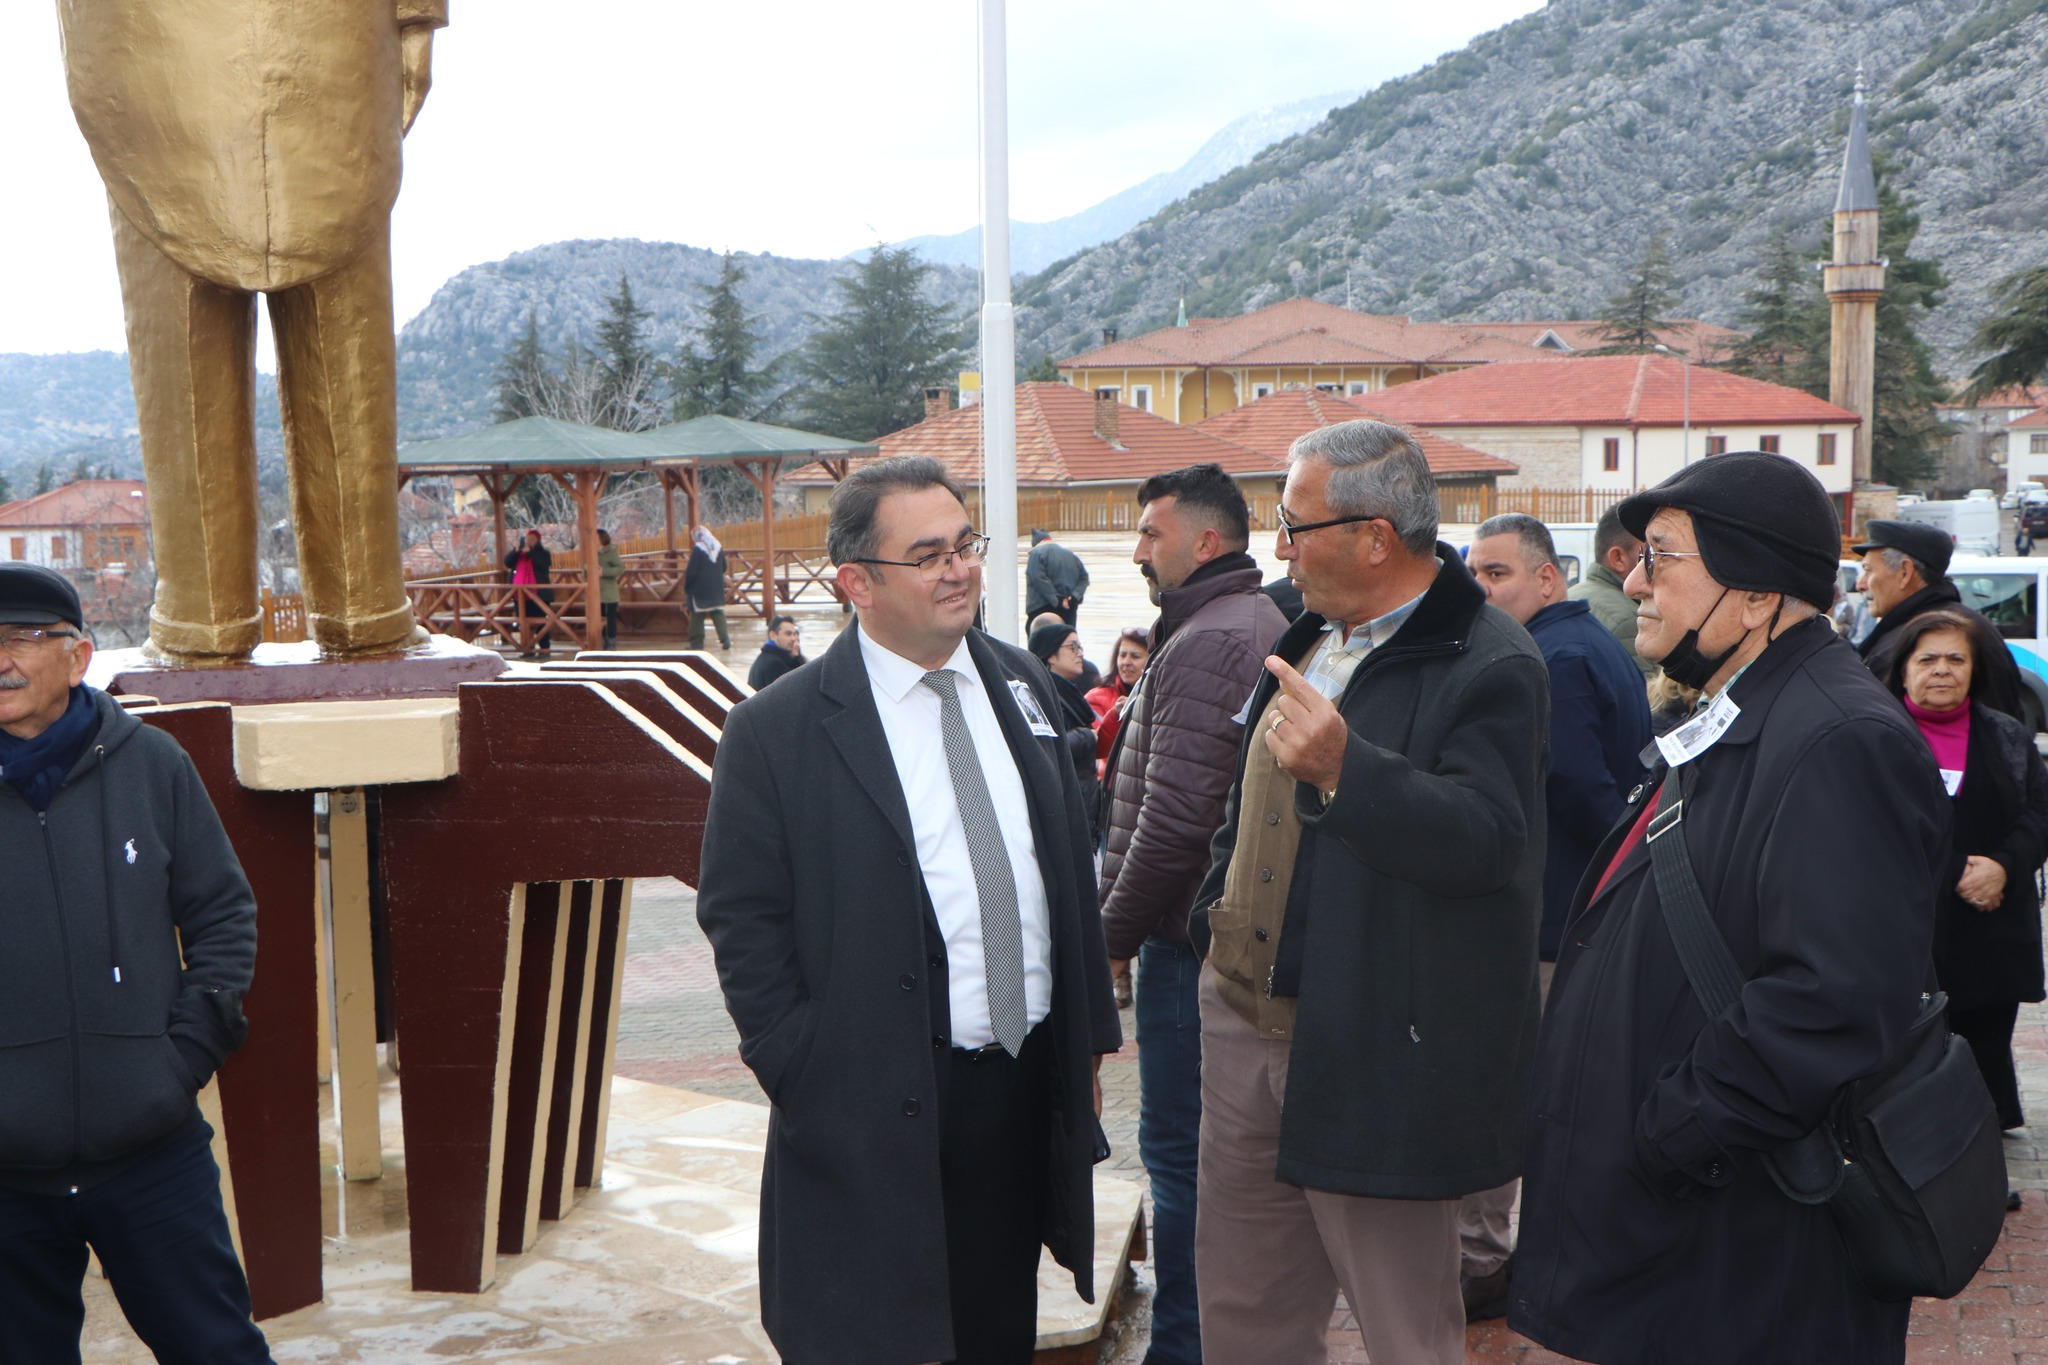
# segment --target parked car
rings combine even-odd
[[[1957,555],[1948,571],[1965,604],[1984,614],[2000,632],[2019,667],[2024,690],[2022,702],[2028,712],[2026,719],[2037,732],[2048,727],[2048,620],[2043,616],[2044,583],[2048,583],[2048,560]]]
[[[2013,510],[2027,503],[2048,495],[2048,489],[2037,481],[2024,480],[2014,483],[2000,500],[2000,507],[2005,510]]]
[[[1987,488],[1972,488],[1966,493],[1964,500],[1978,500],[1996,502],[1997,496],[1993,489]]]

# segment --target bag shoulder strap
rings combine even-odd
[[[1684,800],[1678,770],[1668,772],[1658,799],[1658,808],[1646,830],[1663,919],[1695,996],[1710,1022],[1734,1003],[1745,980],[1724,936],[1713,921],[1683,841]],[[1765,1157],[1765,1164],[1774,1182],[1787,1197],[1802,1204],[1821,1204],[1832,1196],[1841,1183],[1842,1155],[1826,1121],[1815,1130]]]
[[[1658,807],[1646,830],[1661,908],[1668,931],[1694,993],[1709,1020],[1733,1004],[1745,980],[1722,934],[1713,922],[1683,842],[1684,801],[1678,771],[1668,772],[1658,798]]]

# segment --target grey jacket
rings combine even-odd
[[[0,920],[0,1169],[51,1171],[114,1160],[148,1145],[191,1117],[197,1091],[247,1033],[240,1002],[251,981],[257,943],[252,891],[190,759],[170,736],[140,723],[102,693],[93,692],[100,727],[46,813],[38,814],[12,787],[0,783],[0,866],[7,868]]]
[[[1646,681],[1654,677],[1658,670],[1657,665],[1641,658],[1634,649],[1637,630],[1637,603],[1622,590],[1622,577],[1604,563],[1590,566],[1581,581],[1570,589],[1567,599],[1587,601],[1593,615],[1624,647]]]

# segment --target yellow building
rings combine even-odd
[[[1599,346],[1592,322],[1414,323],[1408,317],[1366,314],[1307,298],[1294,298],[1236,318],[1196,318],[1125,341],[1106,329],[1103,345],[1059,362],[1062,381],[1095,394],[1111,390],[1122,404],[1191,425],[1261,398],[1290,390],[1315,390],[1346,397],[1375,393],[1420,378],[1491,363],[1570,354]],[[1732,333],[1704,323],[1674,323],[1666,343],[1702,361]]]

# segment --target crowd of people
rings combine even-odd
[[[1313,431],[1292,447],[1276,543],[1286,583],[1261,585],[1245,497],[1223,469],[1195,465],[1144,482],[1133,556],[1159,614],[1120,632],[1106,673],[1087,663],[1074,624],[1087,581],[1070,550],[1035,534],[1026,650],[976,630],[986,547],[944,467],[915,457],[875,462],[834,495],[829,548],[858,619],[816,661],[733,709],[715,768],[698,907],[747,1059],[773,1102],[761,1236],[763,1322],[789,1361],[1028,1361],[1040,1246],[1092,1296],[1090,1164],[1107,1154],[1090,1079],[1134,1010],[1154,1289],[1148,1363],[1319,1361],[1340,1292],[1375,1362],[1458,1362],[1468,1321],[1493,1316],[1582,1361],[1903,1360],[1910,1299],[1873,1289],[1824,1202],[1788,1198],[1772,1164],[1896,1058],[1939,994],[1977,1066],[1949,1123],[2024,1124],[2010,1048],[2018,1003],[2042,999],[2040,866],[2048,853],[2048,785],[2002,639],[1946,579],[1948,546],[1911,524],[1877,521],[1857,548],[1877,629],[1854,647],[1831,624],[1841,543],[1836,509],[1808,471],[1766,452],[1718,455],[1622,501],[1601,520],[1585,580],[1572,586],[1546,526],[1521,514],[1486,521],[1462,554],[1439,541],[1435,482],[1409,434],[1367,419]],[[1694,992],[1695,947],[1677,947],[1673,848],[1736,975],[1731,1004]]]
[[[1809,1198],[1791,1154],[1834,1140],[1863,1080],[1892,1082],[1924,1036],[1955,1058],[1936,1105],[1890,1089],[1884,1123],[1912,1138],[1903,1198],[1952,1198],[1951,1171],[2027,1122],[2011,1051],[2019,1004],[2044,999],[2041,916],[2048,782],[2011,652],[1947,577],[1951,544],[1920,525],[1876,520],[1856,546],[1874,626],[1853,646],[1832,621],[1841,541],[1834,507],[1809,472],[1771,453],[1720,454],[1620,502],[1596,529],[1596,565],[1572,588],[1547,528],[1520,514],[1487,520],[1462,555],[1438,539],[1436,486],[1407,432],[1366,419],[1313,431],[1293,446],[1274,545],[1299,603],[1260,580],[1245,497],[1220,467],[1195,465],[1144,482],[1132,558],[1158,616],[1120,632],[1107,675],[1090,669],[1073,622],[1087,584],[1042,540],[1050,593],[1021,650],[976,629],[987,545],[943,465],[882,459],[851,473],[834,495],[827,546],[856,620],[811,661],[793,619],[777,616],[719,743],[697,903],[745,1059],[773,1104],[761,1191],[760,1311],[790,1362],[1019,1362],[1032,1356],[1041,1247],[1093,1297],[1101,1057],[1121,1048],[1126,1003],[1139,1041],[1139,1155],[1150,1178],[1151,1362],[1318,1362],[1340,1292],[1376,1362],[1458,1362],[1468,1321],[1495,1315],[1562,1355],[1591,1362],[1902,1361],[1912,1292],[1876,1275],[1828,1191]],[[194,1095],[244,1035],[255,905],[188,758],[82,680],[92,649],[75,590],[51,570],[0,564],[0,839],[16,926],[1,964],[0,1106],[0,1359],[72,1358],[88,1245],[141,1336],[171,1358],[263,1360]],[[1971,1209],[1931,1233],[1967,1279],[1995,1234],[1953,1245]],[[530,536],[507,565],[546,585],[546,549]],[[1872,1152],[1837,1145],[1835,1186]]]

